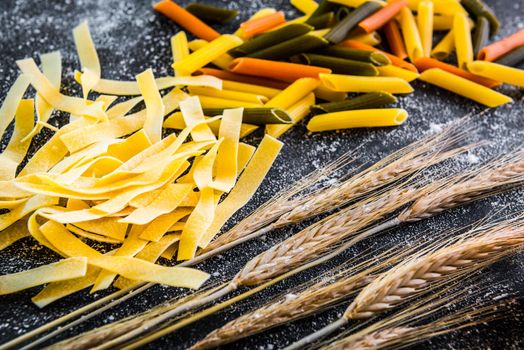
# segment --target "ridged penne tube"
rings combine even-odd
[[[291,0],[290,2],[293,6],[306,15],[310,15],[318,8],[318,4],[313,0]]]
[[[329,2],[339,4],[348,7],[355,8],[363,4],[369,0],[330,0],[329,0]],[[387,2],[379,0],[370,0],[370,1],[374,2],[379,3],[383,6],[384,6],[388,3]]]
[[[176,34],[170,38],[173,59],[173,63],[181,60],[185,58],[189,55],[189,50],[187,38],[185,31],[181,31]],[[175,70],[175,76],[180,76],[187,75],[183,71]]]
[[[473,48],[471,36],[471,29],[467,19],[467,16],[461,13],[457,13],[454,17],[453,28],[455,47],[457,58],[459,68],[465,69],[467,64],[473,60]]]
[[[205,46],[194,52],[185,58],[173,64],[174,70],[180,69],[188,73],[192,73],[202,67],[224,54],[231,49],[242,44],[242,40],[236,36],[232,35],[221,35],[221,36],[205,45]]]
[[[453,16],[441,15],[434,15],[433,18],[433,27],[434,31],[442,31],[449,30],[452,28],[453,24]]]
[[[382,40],[381,36],[375,31],[374,32],[368,33],[362,33],[351,35],[350,34],[349,39],[358,41],[365,44],[372,46],[376,46],[380,44]]]
[[[274,13],[277,11],[273,8],[263,8],[259,10],[253,15],[249,18],[250,20],[253,19],[260,18]],[[242,28],[238,28],[234,33],[234,35],[242,39],[244,38],[244,33]]]
[[[213,108],[237,108],[241,107],[250,108],[254,108],[263,106],[263,103],[259,102],[259,103],[248,102],[239,100],[235,100],[222,98],[203,95],[198,95],[202,108],[208,109]]]
[[[468,63],[467,67],[470,72],[487,78],[496,79],[505,83],[515,85],[520,87],[524,87],[524,70],[486,61],[475,61]]]
[[[345,75],[329,74],[320,74],[320,79],[325,86],[331,90],[345,92],[370,92],[381,91],[393,93],[409,93],[413,92],[412,86],[406,81],[400,78],[392,77],[366,77]]]
[[[407,7],[403,7],[400,12],[400,26],[403,36],[407,52],[410,59],[412,61],[415,59],[423,56],[423,49],[421,40],[414,17],[411,11]]]
[[[320,83],[317,79],[309,78],[303,78],[297,80],[287,88],[279,94],[265,104],[264,107],[274,107],[279,108],[286,109],[292,106],[318,87]]]
[[[423,50],[423,57],[429,57],[432,48],[433,26],[433,2],[426,0],[422,1],[418,4],[417,17],[417,24]]]
[[[212,60],[212,63],[218,67],[222,69],[227,69],[228,66],[234,58],[228,54],[227,53],[223,53],[223,54]],[[188,46],[191,51],[195,52],[201,49],[207,45],[209,44],[209,42],[201,39],[197,39],[188,43]]]
[[[304,118],[310,113],[310,108],[315,102],[315,96],[313,93],[309,93],[308,95],[287,109],[287,111],[292,120],[292,124],[268,124],[265,131],[267,135],[268,134],[276,138],[280,137],[283,134]]]
[[[390,108],[392,109],[371,109],[344,111],[319,115],[312,118],[307,125],[307,130],[314,132],[334,130],[350,128],[375,127],[396,126],[401,124],[408,118],[408,113],[403,109]]]
[[[329,89],[323,85],[318,86],[314,91],[315,96],[320,99],[331,102],[342,101],[346,99],[348,94],[344,92],[334,91],[330,89]]]
[[[419,77],[419,74],[393,65],[386,65],[388,66],[383,66],[377,67],[380,76],[389,77],[395,77],[400,78],[408,82],[415,80]]]
[[[434,7],[434,13],[442,15],[449,15],[453,16],[456,13],[460,13],[467,14],[467,12],[458,0],[432,0]],[[408,8],[414,11],[417,11],[419,3],[424,0],[408,0]]]
[[[455,41],[453,29],[451,29],[441,40],[433,49],[431,52],[431,56],[439,60],[445,60],[455,48]]]
[[[264,103],[268,101],[268,97],[261,95],[254,94],[245,92],[226,90],[219,90],[211,88],[203,87],[189,87],[188,89],[191,95],[200,95],[220,98],[224,99],[244,101],[251,103]]]
[[[87,257],[73,257],[71,258],[62,260],[58,262],[46,265],[33,269],[21,272],[0,276],[0,295],[4,295],[13,293],[36,286],[48,283],[83,277],[86,273],[87,267]]]
[[[237,91],[241,92],[248,93],[265,96],[269,98],[272,98],[281,92],[281,90],[267,87],[258,85],[238,82],[234,81],[224,80],[222,81],[223,89],[226,90]]]
[[[437,68],[433,68],[425,71],[420,75],[419,79],[453,92],[490,107],[494,107],[514,101],[511,98],[481,85],[453,74]]]

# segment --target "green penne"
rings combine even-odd
[[[474,32],[473,37],[473,44],[474,56],[477,57],[479,52],[487,43],[489,38],[490,30],[490,24],[487,18],[483,16],[477,18]]]
[[[492,35],[496,34],[500,26],[500,22],[494,13],[492,9],[480,0],[461,0],[461,3],[465,8],[475,19],[483,16],[489,21],[490,25],[490,34]]]
[[[247,57],[276,60],[283,59],[305,52],[315,50],[328,44],[328,41],[323,38],[316,36],[307,34],[283,42],[279,44],[249,54]]]
[[[508,53],[497,60],[494,62],[496,63],[508,66],[515,66],[522,62],[524,62],[524,45],[521,45]]]
[[[378,76],[379,72],[373,64],[359,61],[341,58],[307,53],[309,54],[301,54],[292,58],[292,61],[297,61],[301,63],[321,67],[330,68],[334,74],[342,74],[368,76]]]
[[[371,63],[377,66],[382,66],[391,64],[391,62],[387,56],[382,53],[378,51],[367,51],[358,49],[333,46],[330,46],[317,51],[316,53],[324,55],[348,59],[365,62]]]
[[[306,22],[308,24],[315,18],[320,16],[326,13],[334,11],[339,6],[327,0],[321,0],[316,10],[311,14],[309,18]]]
[[[344,40],[350,31],[356,27],[361,21],[377,11],[383,7],[380,4],[376,2],[369,1],[364,3],[357,8],[348,15],[331,30],[325,37],[326,39],[335,44],[337,44]]]
[[[337,10],[335,17],[338,22],[342,21],[345,18],[352,12],[348,7],[342,6]]]
[[[335,17],[334,13],[333,12],[329,12],[311,19],[307,22],[309,25],[314,27],[314,29],[322,29],[330,26],[333,21]]]
[[[243,113],[242,122],[244,123],[256,125],[275,124],[291,124],[292,120],[290,116],[284,110],[276,108],[244,108]],[[218,108],[213,108],[211,109],[202,109],[205,116],[211,117],[223,114],[224,109]]]
[[[239,57],[247,55],[254,52],[262,50],[283,42],[305,34],[313,30],[312,26],[306,24],[296,23],[294,24],[290,24],[279,29],[263,34],[245,42],[245,43],[229,51],[229,54],[234,57]]]
[[[361,95],[354,98],[342,101],[319,104],[311,106],[312,113],[317,114],[322,114],[350,110],[361,109],[378,108],[388,104],[395,103],[397,102],[397,98],[391,94],[386,92],[372,92]]]
[[[238,14],[238,10],[233,10],[207,5],[200,3],[190,3],[184,8],[189,12],[198,18],[207,23],[217,23],[224,24],[230,21],[235,18]]]

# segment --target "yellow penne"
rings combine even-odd
[[[520,87],[524,87],[524,70],[503,65],[491,62],[485,61],[475,61],[468,63],[467,68],[470,72],[484,77],[489,78]]]
[[[450,30],[453,28],[453,22],[454,16],[448,15],[435,15],[433,18],[433,28],[435,31],[439,31]],[[469,24],[471,29],[473,29],[475,25],[474,21],[470,18],[468,16],[468,22]]]
[[[158,89],[156,85],[152,70],[150,68],[136,77],[138,85],[146,105],[146,117],[143,127],[152,143],[160,141],[162,134],[162,128],[163,118],[165,111],[165,107]]]
[[[448,15],[452,16],[457,13],[467,14],[467,12],[458,0],[432,0],[434,7],[434,12],[438,14],[444,15]],[[424,0],[408,0],[408,8],[413,11],[417,11],[419,3]]]
[[[402,79],[394,77],[370,77],[346,75],[330,74],[320,74],[320,78],[323,84],[328,88],[335,91],[350,92],[366,92],[383,91],[393,93],[409,93],[413,92],[413,89],[409,83]]]
[[[243,92],[252,94],[265,96],[269,98],[272,98],[281,92],[281,90],[270,88],[268,87],[251,84],[232,81],[226,80],[222,80],[222,88],[225,90],[229,90]]]
[[[407,7],[403,7],[400,12],[400,26],[406,49],[408,55],[411,61],[412,61],[423,56],[423,50],[422,43],[413,14]]]
[[[276,13],[276,10],[273,8],[263,8],[259,10],[256,13],[250,17],[249,20],[260,18],[268,15]],[[240,28],[235,31],[234,35],[242,39],[245,39],[244,34],[242,28]]]
[[[509,97],[486,87],[437,68],[425,70],[420,76],[419,79],[453,92],[490,107],[494,107],[514,101]]]
[[[268,135],[265,135],[251,159],[239,178],[236,185],[226,198],[217,206],[216,212],[213,221],[205,233],[200,239],[198,243],[200,247],[205,248],[229,218],[249,201],[259,187],[279,153],[283,145],[280,141]]]
[[[30,145],[30,140],[22,141],[25,136],[30,133],[34,125],[34,105],[33,100],[21,100],[18,106],[16,113],[15,126],[13,134],[5,150],[0,155],[0,181],[7,181],[15,178],[16,170],[25,157]]]
[[[453,28],[455,47],[457,58],[459,68],[466,69],[467,63],[473,61],[473,48],[471,36],[471,30],[466,15],[461,13],[457,13],[454,17]]]
[[[444,60],[454,51],[455,47],[455,42],[454,33],[452,29],[451,29],[435,47],[431,50],[431,56],[439,60]]]
[[[234,58],[228,54],[226,53],[225,53],[212,60],[212,63],[218,67],[222,69],[227,70],[228,67],[233,60]],[[205,40],[201,39],[197,39],[188,43],[189,49],[194,52],[198,51],[204,47],[209,44],[209,42]]]
[[[241,39],[234,35],[222,35],[191,54],[183,59],[173,64],[173,68],[182,70],[188,74],[190,74],[226,53],[231,49],[244,43]]]
[[[314,132],[351,128],[374,127],[396,126],[401,124],[408,118],[408,113],[403,109],[398,109],[393,108],[389,109],[374,109],[354,110],[331,113],[324,114],[313,117],[309,122],[307,126],[308,130]]]
[[[167,77],[163,77],[155,79],[156,84],[159,90],[167,89],[176,86],[205,86],[218,89],[222,89],[222,81],[216,77],[205,75],[200,75],[198,76],[187,76]],[[140,95],[140,90],[136,81],[118,81],[114,80],[100,79],[97,85],[92,88],[92,90],[103,94],[128,96],[129,95]],[[75,78],[78,82],[79,75],[75,73]]]
[[[432,48],[433,26],[433,2],[429,0],[425,0],[420,2],[418,6],[417,21],[418,30],[420,35],[423,52],[423,57],[429,57]]]
[[[348,37],[349,39],[358,41],[371,46],[375,46],[379,45],[382,41],[382,39],[380,35],[376,32],[372,32],[370,33],[360,33],[352,34]]]
[[[189,50],[187,38],[186,33],[182,31],[171,37],[171,46],[173,59],[173,63],[181,60],[185,58],[189,55]],[[175,70],[175,76],[183,76],[184,72],[179,70]]]
[[[312,31],[307,34],[308,35],[310,35],[318,37],[323,37],[332,29],[328,28],[324,28],[326,29],[321,29]]]
[[[379,3],[384,6],[387,4],[385,1],[377,0],[329,0],[329,2],[330,2],[342,5],[348,7],[354,8],[358,7],[368,1],[376,2]]]
[[[263,106],[263,103],[246,102],[246,101],[228,99],[209,96],[202,95],[198,95],[202,108],[238,108],[243,107],[248,108],[252,107],[254,108]]]
[[[268,101],[268,97],[262,95],[258,95],[244,92],[227,90],[219,90],[211,88],[203,87],[190,87],[188,89],[191,95],[199,95],[219,98],[229,100],[234,100],[243,101],[251,103],[262,104]]]
[[[0,108],[0,138],[4,133],[5,131],[14,118],[18,107],[18,105],[29,85],[30,81],[28,77],[22,74],[16,80],[9,90]]]
[[[280,93],[274,97],[263,106],[268,107],[273,107],[277,108],[286,109],[290,107],[299,101],[311,92],[315,90],[320,84],[319,80],[311,78],[302,78],[297,80],[290,85]]]
[[[296,8],[303,13],[307,15],[311,15],[318,7],[318,4],[313,0],[291,0],[290,3]]]
[[[395,77],[400,78],[408,82],[415,80],[419,77],[419,74],[393,65],[386,65],[388,66],[383,66],[377,67],[380,76],[389,77]]]
[[[318,86],[314,91],[315,96],[320,99],[331,102],[342,101],[346,99],[347,97],[347,93],[343,92],[335,91],[329,89],[323,85]]]
[[[60,261],[22,272],[5,275],[0,276],[0,295],[11,294],[26,289],[47,283],[83,277],[86,273],[87,267],[87,258],[83,257],[71,257],[73,258],[65,259]]]
[[[87,99],[88,94],[93,87],[97,85],[98,81],[101,77],[101,69],[97,53],[89,31],[87,21],[85,21],[73,29],[74,40],[82,68],[82,72],[80,79],[82,87],[84,99]]]
[[[315,102],[315,94],[310,93],[305,97],[299,101],[295,104],[287,109],[287,112],[290,117],[292,121],[292,124],[270,124],[266,126],[265,133],[274,137],[278,138],[296,124],[298,123],[310,113],[310,108]]]

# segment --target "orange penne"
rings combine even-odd
[[[524,28],[518,32],[511,35],[501,40],[491,44],[481,49],[478,56],[479,60],[493,61],[519,46],[524,45]]]
[[[452,65],[431,58],[423,57],[415,60],[414,63],[420,72],[433,68],[438,68],[461,77],[490,88],[494,88],[502,84],[497,81],[487,78],[482,77],[471,73]]]
[[[153,9],[163,14],[196,36],[207,41],[211,41],[219,37],[220,34],[196,17],[172,1],[170,0],[163,0],[153,5]]]
[[[380,50],[372,46],[364,44],[360,42],[352,40],[346,40],[339,45],[346,47],[359,49],[369,51],[377,51],[382,53],[388,57],[393,65],[415,72],[418,72],[417,68],[414,65],[407,62],[396,56],[386,52]]]
[[[288,82],[293,82],[297,79],[307,77],[314,78],[318,78],[320,73],[331,73],[331,70],[326,68],[299,64],[251,58],[243,57],[234,60],[229,67],[230,71],[237,73],[262,77],[276,79]]]
[[[193,74],[196,75],[201,75],[201,74],[214,76],[223,80],[227,80],[263,86],[281,90],[286,88],[289,84],[280,81],[259,77],[234,73],[227,71],[211,68],[201,68]]]
[[[240,27],[243,31],[243,35],[246,39],[269,30],[285,22],[285,16],[283,11],[279,11],[262,17],[249,20],[241,24]]]
[[[387,41],[391,50],[395,56],[399,57],[400,59],[404,59],[408,57],[400,30],[396,21],[393,19],[387,23],[384,27],[384,31],[386,36]]]
[[[387,5],[362,21],[357,25],[363,30],[368,33],[372,32],[380,28],[390,21],[398,14],[400,10],[408,4],[407,0],[396,0],[391,2]]]

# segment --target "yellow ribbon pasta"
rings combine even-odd
[[[80,81],[82,86],[84,100],[87,99],[89,93],[95,85],[96,86],[101,77],[101,71],[99,59],[88,28],[87,20],[81,23],[81,24],[74,28],[73,33],[74,40],[82,68],[83,72],[80,77]]]
[[[136,76],[137,82],[142,95],[143,95],[146,106],[146,117],[143,127],[152,142],[155,143],[161,139],[162,133],[162,129],[163,117],[165,113],[165,108],[160,94],[156,85],[152,70],[148,68],[146,71]]]
[[[7,93],[5,99],[0,108],[0,137],[2,136],[9,125],[15,117],[18,105],[28,87],[30,83],[30,78],[22,74],[16,80]]]

